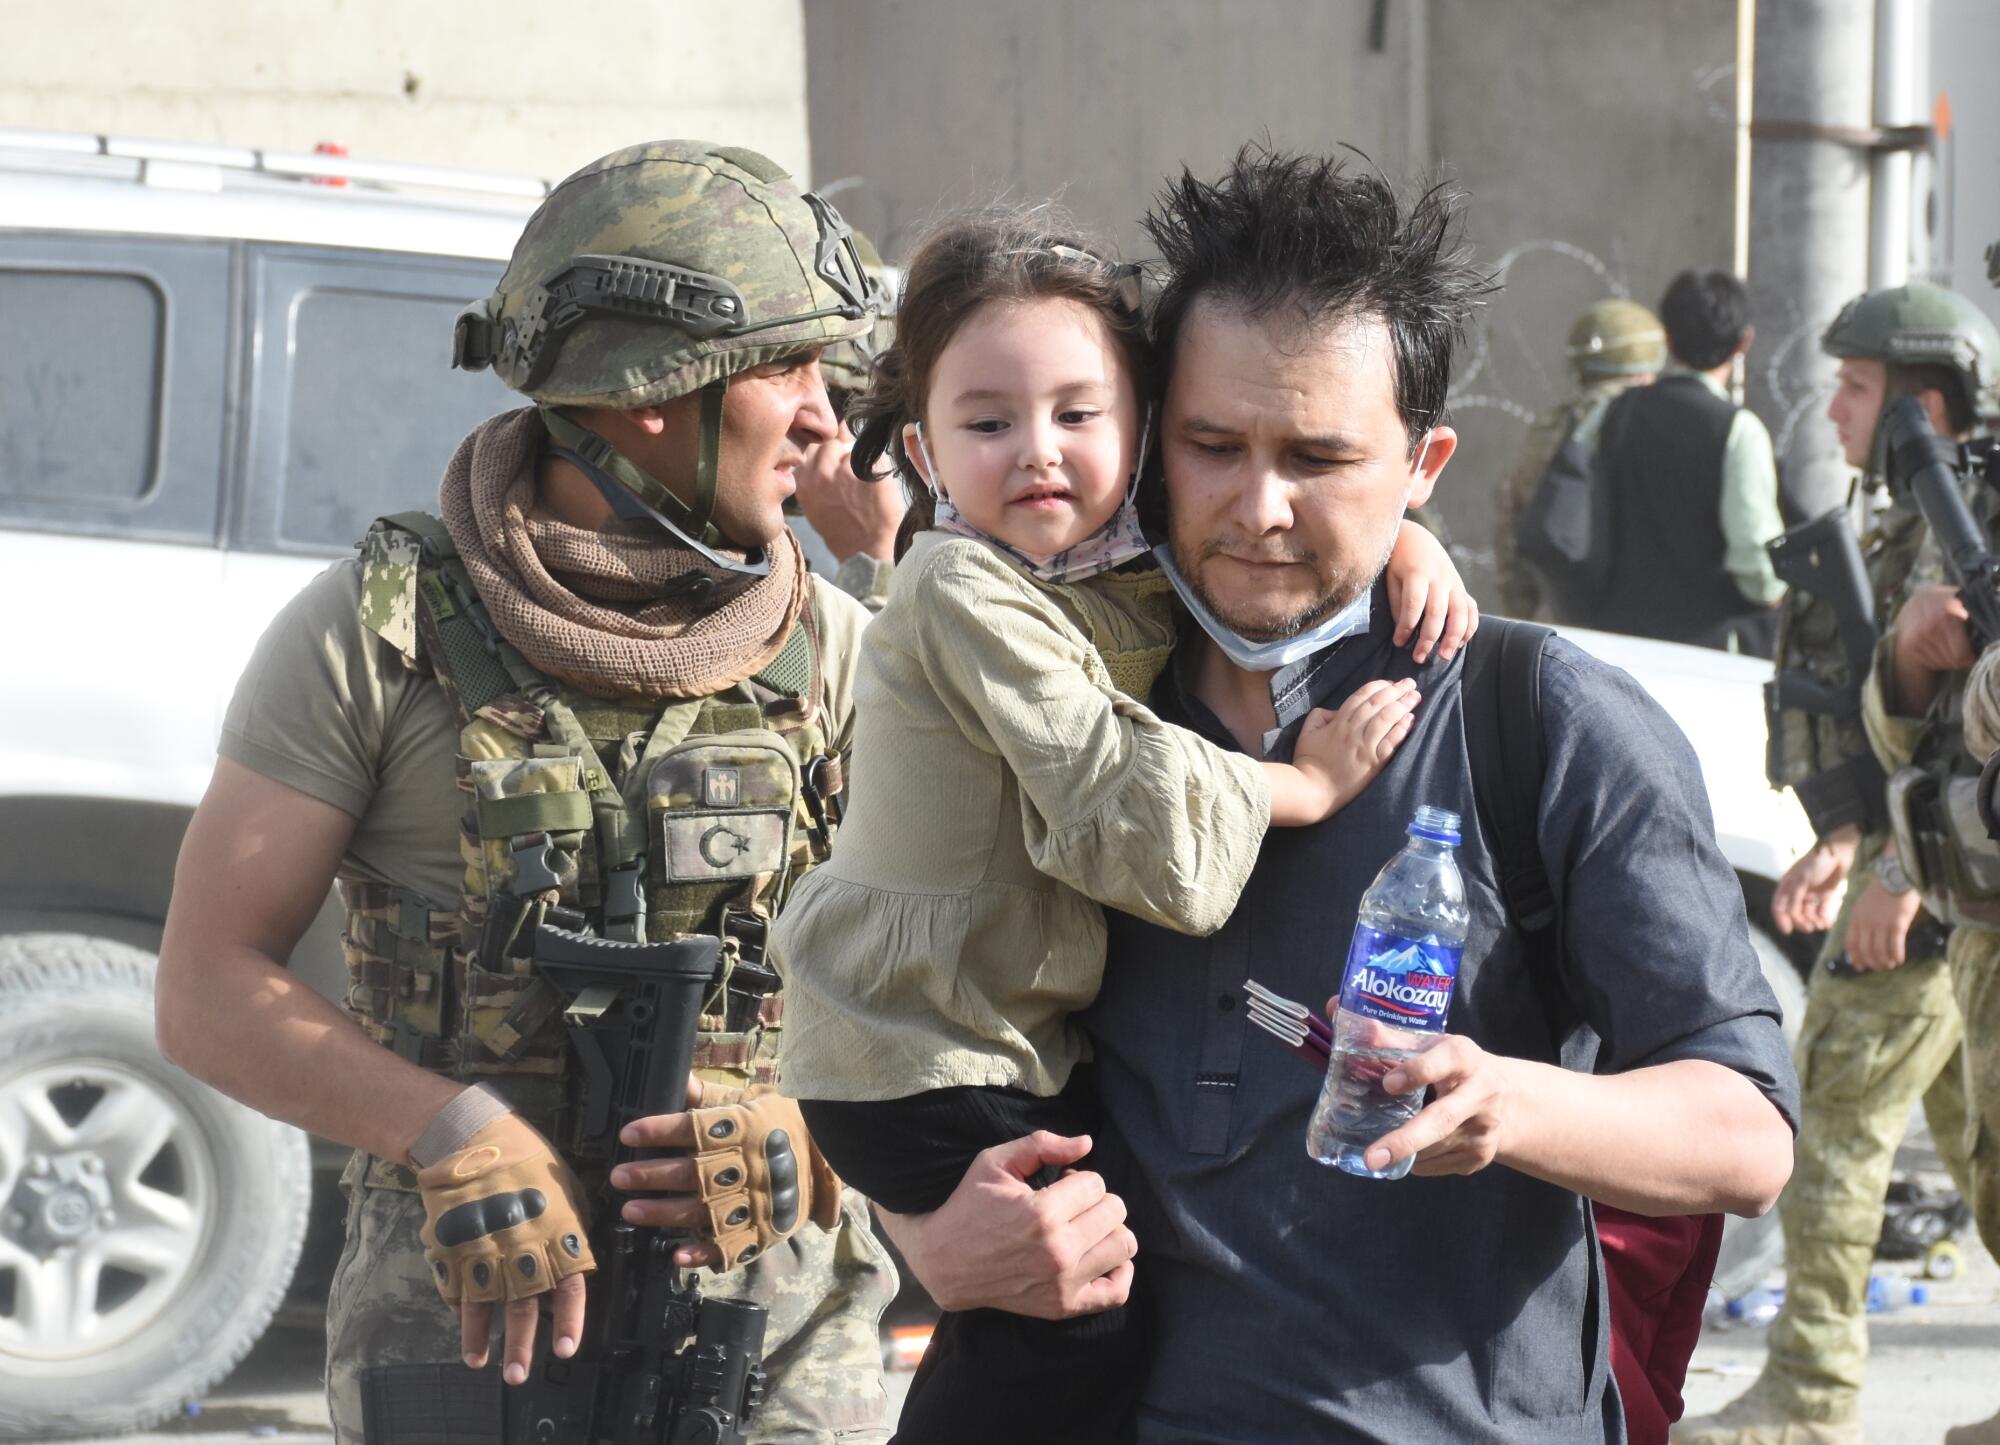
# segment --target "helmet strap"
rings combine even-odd
[[[691,509],[663,485],[597,435],[549,404],[537,407],[551,439],[550,453],[572,464],[593,484],[617,516],[624,520],[650,522],[666,532],[673,541],[694,551],[719,568],[752,577],[769,575],[770,563],[767,549],[753,549],[739,559],[719,550],[731,546],[711,522],[716,493],[724,380],[703,387],[701,432],[697,468],[697,506]]]
[[[713,532],[712,521],[718,485],[719,457],[724,399],[728,380],[724,378],[709,383],[701,389],[695,512],[691,525]]]

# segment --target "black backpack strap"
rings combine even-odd
[[[1575,1017],[1562,974],[1561,917],[1538,841],[1539,804],[1546,771],[1540,693],[1542,654],[1553,629],[1531,623],[1487,618],[1467,648],[1461,685],[1464,726],[1476,805],[1482,828],[1492,842],[1496,873],[1510,920],[1521,937],[1529,970],[1549,1030],[1552,1052],[1557,1058]]]

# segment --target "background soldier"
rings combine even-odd
[[[1864,716],[1871,743],[1892,776],[1891,817],[1908,869],[1930,908],[1953,925],[1947,952],[1952,985],[1965,1029],[1963,1084],[1968,1112],[1965,1191],[1984,1244],[2000,1254],[2000,847],[1976,818],[1977,774],[2000,740],[1994,665],[1977,668],[1966,608],[1955,586],[1928,585],[1913,591],[1897,614],[1894,630],[1880,646],[1864,697]],[[1931,419],[1939,433],[1963,436],[1976,410],[1993,414],[2000,371],[2000,334],[1977,312],[1978,323],[1969,326],[1956,355],[1971,386],[1948,426]],[[1947,1431],[1947,1445],[2000,1445],[2000,1413],[1985,1421]],[[1969,501],[1992,546],[1996,507],[1990,490],[1968,475]]]
[[[367,1370],[408,1361],[486,1363],[493,1305],[505,1302],[504,1378],[526,1378],[542,1295],[555,1279],[554,1354],[584,1337],[580,1200],[596,1197],[634,1223],[708,1232],[679,1258],[745,1265],[704,1287],[767,1304],[771,1397],[753,1423],[757,1440],[881,1439],[878,1320],[895,1278],[860,1209],[818,1165],[791,1103],[765,1090],[710,1115],[662,1115],[632,1126],[624,1142],[668,1147],[728,1135],[743,1151],[605,1169],[608,1143],[570,1137],[562,1003],[516,949],[551,910],[573,909],[607,938],[718,935],[730,978],[706,1004],[696,1070],[713,1085],[769,1079],[783,1013],[761,959],[762,932],[784,888],[828,846],[852,712],[849,682],[865,612],[809,574],[781,513],[806,449],[836,433],[819,370],[821,348],[865,332],[874,300],[843,221],[758,153],[667,141],[609,155],[565,180],[530,219],[495,296],[460,318],[455,363],[495,369],[537,405],[487,421],[460,446],[441,487],[443,521],[413,515],[379,521],[356,561],[330,568],[281,613],[263,639],[227,714],[216,775],[184,842],[158,979],[160,1043],[192,1073],[269,1113],[353,1145],[345,1248],[329,1299],[327,1380],[337,1438],[360,1440]],[[296,983],[282,965],[337,874],[348,913],[349,1017]],[[436,1237],[441,1208],[527,1184],[545,1191],[544,1215],[462,1247]],[[789,1146],[802,1194],[780,1209],[761,1161]]]
[[[1804,1104],[1794,1175],[1778,1206],[1786,1242],[1786,1295],[1760,1381],[1719,1414],[1682,1423],[1673,1439],[1709,1445],[1861,1440],[1860,1401],[1867,1352],[1866,1291],[1895,1154],[1914,1103],[1921,1099],[1940,1155],[1962,1191],[1968,1184],[1960,1017],[1944,957],[1944,931],[1903,869],[1889,833],[1885,774],[1871,752],[1860,712],[1861,683],[1842,644],[1842,618],[1832,597],[1795,589],[1783,604],[1778,659],[1780,672],[1801,676],[1849,704],[1836,712],[1773,709],[1771,781],[1796,790],[1821,837],[1782,879],[1772,909],[1780,931],[1830,929],[1813,971],[1797,1054]],[[1973,425],[1972,399],[1988,382],[1999,350],[1991,323],[1964,298],[1931,285],[1910,285],[1861,296],[1844,308],[1821,340],[1824,351],[1841,361],[1829,412],[1849,463],[1860,470],[1865,501],[1879,504],[1887,459],[1880,419],[1888,403],[1906,394],[1920,397],[1939,431],[1962,436]],[[1879,629],[1925,576],[1919,557],[1926,529],[1913,504],[1896,503],[1880,512],[1861,543]],[[1831,920],[1832,901],[1845,883],[1846,895]]]
[[[1498,496],[1495,517],[1495,551],[1502,612],[1511,617],[1552,619],[1539,580],[1515,553],[1515,532],[1521,514],[1562,444],[1574,435],[1587,453],[1593,446],[1607,403],[1631,387],[1651,383],[1666,360],[1665,333],[1657,317],[1647,307],[1623,297],[1594,302],[1573,322],[1567,337],[1567,356],[1575,391],[1545,414],[1532,426]]]
[[[863,266],[879,293],[881,309],[870,333],[828,346],[821,358],[821,369],[835,417],[841,419],[837,436],[810,448],[797,476],[796,510],[803,516],[810,534],[801,537],[811,555],[816,541],[825,555],[814,559],[816,567],[832,563],[830,573],[836,585],[875,612],[886,602],[893,569],[895,539],[908,507],[900,479],[871,480],[857,477],[850,464],[854,437],[845,419],[851,398],[867,390],[873,378],[875,361],[893,342],[895,297],[892,278],[871,241],[856,231],[854,241]]]

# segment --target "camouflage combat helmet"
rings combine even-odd
[[[1946,367],[1958,376],[1965,400],[1976,413],[1989,414],[1994,410],[1996,381],[2000,381],[2000,332],[1985,314],[1965,298],[1948,289],[1922,282],[1863,294],[1848,302],[1822,336],[1821,349],[1832,358],[1871,358],[1891,366],[1928,364]]]
[[[895,299],[891,287],[894,278],[874,246],[864,234],[856,230],[852,235],[862,268],[870,283],[878,302],[877,315],[871,330],[858,337],[829,345],[821,356],[821,369],[828,388],[854,392],[865,391],[872,383],[875,361],[893,342]]]
[[[652,520],[720,565],[739,571],[763,571],[768,563],[719,557],[712,549],[731,545],[712,525],[723,394],[730,378],[743,370],[867,334],[876,300],[850,230],[834,209],[756,151],[695,141],[663,141],[616,151],[579,170],[556,187],[529,219],[495,293],[460,314],[454,333],[453,365],[473,371],[491,366],[505,383],[539,403],[557,453],[580,465],[622,518]],[[698,391],[703,395],[695,503],[691,506],[556,408],[575,405],[627,409],[662,403]]]
[[[1585,381],[1657,373],[1666,362],[1665,334],[1661,322],[1649,308],[1625,298],[1610,298],[1593,303],[1574,322],[1568,334],[1567,352],[1573,370]]]

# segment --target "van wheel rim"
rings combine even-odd
[[[138,1070],[110,1061],[64,1061],[0,1079],[0,1355],[46,1363],[86,1361],[134,1337],[168,1311],[207,1247],[218,1200],[215,1161],[197,1122],[175,1097]]]

